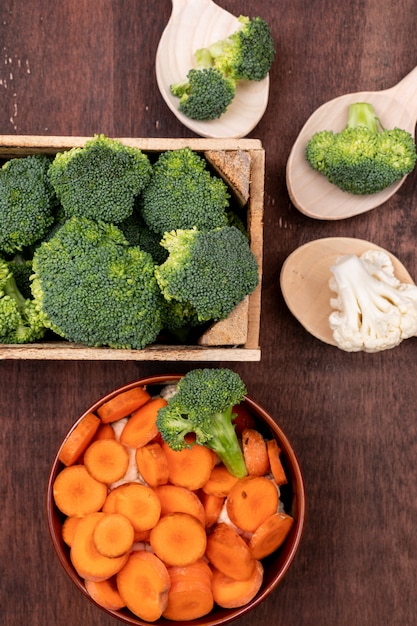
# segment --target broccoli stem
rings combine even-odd
[[[240,447],[233,423],[233,406],[226,410],[226,411],[213,415],[211,426],[212,438],[203,444],[215,451],[230,473],[236,477],[241,478],[247,475],[247,470],[242,451]]]
[[[377,134],[380,130],[380,123],[375,113],[373,106],[369,103],[360,102],[349,105],[347,128],[355,128],[359,126],[365,126],[371,133]]]
[[[24,311],[26,304],[26,300],[18,288],[15,279],[13,275],[10,275],[7,280],[4,287],[4,293],[15,301],[18,308],[20,312]]]

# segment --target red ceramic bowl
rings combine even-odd
[[[286,574],[298,550],[302,535],[305,515],[305,493],[302,473],[296,456],[288,439],[272,417],[254,400],[246,396],[244,402],[245,406],[255,418],[257,429],[266,436],[275,438],[282,452],[281,458],[288,480],[288,485],[281,487],[281,497],[286,512],[293,516],[295,521],[283,545],[274,553],[262,561],[264,568],[264,577],[262,585],[258,593],[247,605],[234,609],[225,609],[216,606],[207,616],[185,622],[191,626],[223,626],[246,614],[262,602],[279,584]],[[83,582],[71,564],[68,546],[62,540],[61,529],[64,518],[55,505],[53,497],[53,484],[57,475],[64,467],[58,459],[62,443],[53,461],[48,479],[46,508],[49,531],[53,546],[59,561],[67,574],[82,593],[101,610],[126,624],[137,626],[148,626],[149,622],[143,621],[126,609],[115,611],[104,609],[95,603],[86,590]],[[97,401],[77,420],[65,436],[69,435],[86,413],[96,411],[99,406],[117,394],[137,386],[145,385],[155,395],[162,386],[176,382],[182,377],[178,375],[160,375],[140,379],[113,391]],[[175,622],[162,618],[151,623],[157,626],[166,626]]]

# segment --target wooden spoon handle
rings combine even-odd
[[[415,126],[417,119],[417,67],[416,67],[393,87],[385,92],[390,94],[391,96],[403,103],[404,107],[407,111],[410,118],[408,123]]]

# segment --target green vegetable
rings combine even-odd
[[[15,344],[19,344],[28,343],[43,338],[45,331],[45,327],[43,323],[42,317],[38,311],[33,300],[24,297],[18,288],[16,282],[9,264],[6,260],[0,258],[0,343]]]
[[[135,200],[149,180],[151,172],[151,166],[148,156],[137,148],[126,146],[117,140],[108,138],[103,135],[97,135],[80,148],[78,147],[57,154],[49,169],[49,176],[58,198],[62,205],[66,217],[79,216],[118,224],[132,214]]]
[[[307,160],[311,167],[326,176],[330,182],[346,192],[354,194],[372,194],[380,191],[411,172],[414,168],[417,158],[415,142],[411,134],[402,129],[396,128],[388,131],[382,127],[372,105],[368,103],[353,103],[349,108],[347,125],[340,133],[324,130],[313,135],[307,144],[305,154]]]
[[[168,300],[175,300],[189,305],[194,308],[200,321],[225,319],[240,301],[254,290],[258,282],[258,267],[247,238],[240,230],[232,225],[206,232],[202,232],[195,229],[173,231],[165,234],[161,243],[169,252],[168,259],[155,269],[156,277],[164,297]]]
[[[130,245],[138,246],[143,250],[150,254],[156,264],[160,264],[164,262],[168,255],[167,251],[160,245],[161,237],[149,228],[141,215],[138,211],[134,211],[134,213],[123,221],[118,226],[122,231]]]
[[[54,193],[47,174],[50,162],[49,158],[44,155],[34,155],[21,158],[14,158],[7,161],[0,170],[0,250],[5,254],[13,254],[26,246],[30,246],[44,236],[53,221],[53,211],[55,203]]]
[[[212,58],[208,50],[202,49],[195,52],[195,67],[189,70],[186,79],[170,86],[171,93],[179,99],[178,110],[191,119],[198,120],[206,120],[217,119],[225,112],[235,96],[236,84],[234,80],[226,76],[212,65]]]
[[[262,18],[258,17],[251,19],[246,16],[239,16],[241,27],[224,40],[216,42],[209,46],[209,51],[214,60],[214,67],[220,70],[222,74],[238,81],[242,80],[255,81],[263,80],[269,72],[275,56],[274,44],[269,26]]]
[[[134,246],[130,246],[119,228],[114,225],[73,216],[66,221],[50,240],[43,242],[35,251],[33,261],[34,278],[32,288],[35,301],[44,318],[44,323],[57,334],[69,340],[91,346],[105,345],[116,348],[141,349],[155,340],[162,327],[161,314],[163,300],[154,275],[154,263],[150,255]]]
[[[247,471],[242,452],[237,437],[233,423],[234,416],[233,408],[243,400],[247,390],[239,375],[227,368],[205,368],[192,370],[179,380],[176,394],[168,400],[168,405],[159,410],[156,424],[163,439],[173,450],[180,450],[189,446],[184,437],[189,433],[194,433],[196,438],[195,442],[210,448],[215,451],[228,470],[235,476],[240,477],[247,475]]]
[[[189,229],[195,227],[201,230],[208,230],[227,225],[228,217],[226,212],[229,202],[229,195],[227,186],[221,178],[213,175],[209,172],[205,159],[188,147],[181,149],[162,152],[153,166],[152,178],[142,193],[139,201],[141,214],[148,227],[162,237],[165,232],[178,229]]]

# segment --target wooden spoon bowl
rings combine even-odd
[[[211,138],[240,138],[249,134],[263,116],[268,102],[269,92],[269,75],[261,81],[243,81],[238,84],[235,97],[228,109],[221,117],[215,120],[203,121],[192,120],[184,115],[178,110],[179,100],[171,94],[170,85],[186,78],[188,72],[194,65],[194,54],[197,49],[208,46],[215,41],[224,39],[238,28],[240,24],[237,17],[218,6],[211,0],[172,0],[172,13],[158,45],[156,56],[156,76],[158,87],[165,102],[182,124],[198,135]]]
[[[312,218],[327,220],[345,219],[368,211],[384,203],[397,191],[404,181],[405,177],[387,188],[375,194],[367,195],[357,195],[344,192],[327,180],[325,176],[314,170],[305,159],[305,149],[308,141],[314,133],[323,130],[339,132],[346,126],[349,105],[358,102],[369,102],[374,108],[384,127],[388,129],[396,127],[406,130],[414,136],[417,117],[417,66],[393,88],[377,92],[367,91],[347,94],[329,101],[318,108],[309,118],[301,130],[294,144],[287,161],[286,174],[287,187],[291,201],[299,211]]]
[[[368,241],[354,238],[332,237],[312,241],[299,247],[288,256],[281,269],[280,281],[283,297],[290,311],[308,332],[318,339],[328,344],[336,346],[329,324],[329,317],[333,310],[330,304],[330,299],[336,295],[330,290],[329,281],[332,275],[330,269],[338,257],[348,254],[354,254],[359,256],[368,250],[374,249],[386,252],[393,263],[395,276],[403,283],[415,284],[407,270],[397,258],[386,250]]]

